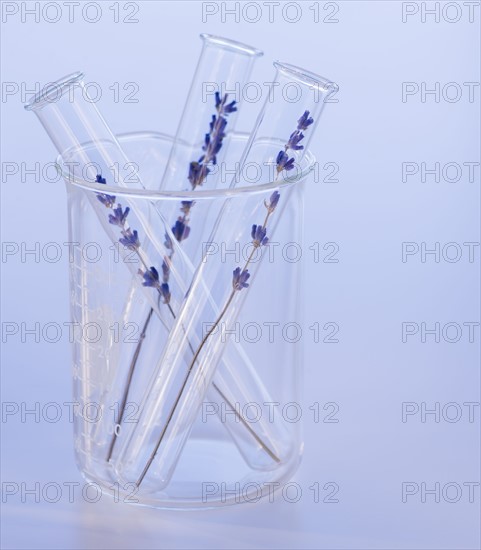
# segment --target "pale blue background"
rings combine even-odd
[[[402,22],[402,2],[338,2],[338,24],[313,23],[312,2],[298,2],[303,14],[298,23],[286,23],[278,13],[270,24],[266,7],[258,23],[221,21],[220,13],[202,22],[202,2],[138,2],[137,24],[114,23],[113,2],[102,2],[101,21],[91,25],[78,16],[69,24],[66,10],[58,23],[23,21],[18,13],[2,24],[2,79],[29,88],[80,69],[103,89],[99,107],[116,132],[145,129],[174,132],[200,48],[199,32],[210,32],[250,43],[266,51],[255,69],[253,80],[264,83],[273,77],[272,60],[278,59],[306,67],[340,83],[339,103],[328,106],[312,148],[322,164],[335,161],[339,166],[338,183],[311,182],[306,193],[306,246],[333,241],[339,244],[338,263],[316,263],[306,256],[306,325],[336,321],[340,327],[338,344],[315,344],[305,337],[305,404],[337,402],[339,423],[315,423],[305,418],[306,451],[303,463],[294,479],[304,490],[298,504],[280,501],[207,512],[182,514],[129,507],[104,498],[97,504],[62,499],[57,505],[10,497],[2,507],[2,546],[7,549],[58,548],[479,548],[480,491],[475,488],[475,502],[469,504],[466,491],[458,503],[421,501],[419,495],[402,502],[401,483],[480,482],[479,406],[471,424],[465,413],[458,423],[420,423],[419,416],[402,423],[402,402],[480,402],[479,327],[471,344],[465,331],[459,343],[421,343],[419,335],[401,343],[402,322],[479,322],[479,246],[472,264],[465,253],[458,263],[420,261],[419,255],[401,262],[401,242],[479,242],[479,166],[473,183],[465,170],[457,183],[412,177],[402,183],[402,162],[480,162],[480,87],[470,104],[465,91],[457,103],[421,101],[419,94],[402,103],[402,81],[431,83],[480,82],[480,3],[470,24],[467,9],[460,1],[461,19],[454,23],[417,14]],[[65,417],[60,423],[21,423],[17,416],[2,424],[2,480],[17,482],[82,482],[73,462],[71,426]],[[66,337],[56,344],[12,338],[2,348],[2,400],[28,402],[70,401],[70,351]],[[2,321],[68,322],[67,255],[57,264],[14,256],[3,263]],[[67,240],[64,186],[17,175],[2,178],[2,240],[32,244]],[[55,151],[34,116],[23,111],[21,93],[2,98],[2,163],[25,162],[28,168],[54,160]],[[339,504],[314,503],[308,486],[333,481],[339,485]],[[139,103],[114,103],[110,86],[124,83],[137,82]],[[259,104],[246,107],[242,129],[249,129]],[[321,19],[332,10],[320,2]]]

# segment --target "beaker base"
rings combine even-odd
[[[300,464],[301,452],[289,461],[270,471],[255,471],[248,467],[233,444],[227,441],[190,438],[187,442],[171,481],[163,490],[144,492],[133,483],[123,483],[118,481],[113,470],[106,464],[101,478],[98,474],[100,470],[97,463],[94,474],[89,468],[81,468],[82,474],[88,482],[95,483],[101,486],[103,492],[111,496],[115,502],[119,502],[162,509],[189,510],[207,509],[246,503],[254,503],[267,498],[274,499],[274,493],[282,488],[294,474]]]

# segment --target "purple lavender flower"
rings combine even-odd
[[[190,228],[187,224],[185,218],[179,217],[175,224],[172,228],[172,232],[175,238],[180,242],[188,237],[190,233]]]
[[[204,154],[196,161],[192,161],[189,166],[188,179],[191,184],[193,189],[202,184],[205,179],[210,172],[208,167],[209,163],[217,165],[217,156],[222,146],[225,135],[225,130],[227,123],[227,115],[238,110],[235,106],[236,102],[234,101],[227,103],[227,93],[221,98],[220,94],[216,91],[215,98],[215,107],[218,115],[213,115],[209,125],[209,132],[205,134],[203,148]]]
[[[207,176],[210,172],[210,169],[206,166],[202,164],[204,159],[204,155],[197,161],[192,161],[189,166],[189,173],[188,178],[193,188],[194,188],[198,185],[201,185],[201,183]]]
[[[164,300],[164,303],[167,304],[170,302],[171,296],[171,295],[168,283],[163,283],[160,287],[160,292]]]
[[[164,283],[168,282],[170,275],[170,269],[169,260],[165,260],[165,258],[162,264],[163,281]]]
[[[193,201],[181,201],[181,206],[180,210],[187,216],[190,212],[191,209],[195,203],[195,201],[191,200]]]
[[[114,214],[109,214],[109,223],[116,225],[122,228],[124,227],[127,217],[130,211],[130,207],[126,207],[124,211],[119,203],[118,206],[113,209]]]
[[[304,146],[302,145],[298,145],[301,140],[305,137],[303,133],[301,131],[297,130],[296,129],[291,135],[286,145],[286,151],[287,149],[296,150],[300,150],[304,148]]]
[[[99,193],[97,196],[98,200],[108,208],[112,208],[114,205],[116,201],[116,197],[112,195],[105,194]],[[106,179],[104,178],[99,174],[97,174],[95,182],[101,184],[106,184]]]
[[[308,126],[310,126],[314,121],[312,117],[309,117],[309,111],[306,110],[303,114],[298,121],[298,124],[297,129],[300,130],[307,130]]]
[[[210,133],[205,135],[204,144],[202,148],[206,153],[200,160],[199,162],[207,162],[211,161],[215,166],[217,162],[216,156],[222,147],[222,141],[225,136],[225,130],[227,123],[227,119],[221,116],[217,117],[213,114],[210,126]]]
[[[139,274],[143,276],[144,281],[142,282],[143,286],[150,287],[159,288],[159,274],[155,267],[151,266],[150,269],[144,272],[141,270],[139,270]]]
[[[279,173],[283,170],[289,171],[290,170],[294,168],[294,163],[295,159],[293,157],[289,158],[286,152],[282,150],[278,152],[278,155],[276,160],[277,168],[277,172]]]
[[[166,248],[167,249],[173,251],[173,244],[172,240],[168,234],[166,232],[165,234],[165,238],[164,245]]]
[[[135,230],[132,231],[130,228],[123,232],[123,236],[119,240],[120,243],[132,251],[136,251],[140,246],[140,242],[138,238],[138,232]]]
[[[227,114],[237,111],[237,107],[235,107],[236,102],[235,100],[228,104],[226,104],[228,94],[225,94],[221,100],[220,93],[216,91],[215,96],[215,103],[216,109],[219,113],[221,111]]]
[[[105,194],[97,194],[97,196],[98,200],[108,208],[112,208],[114,206],[116,201],[116,197],[111,195]]]
[[[241,267],[237,267],[233,272],[233,279],[232,286],[235,291],[239,291],[250,286],[246,281],[249,279],[250,275],[247,269],[241,271]]]
[[[252,237],[254,246],[258,247],[267,244],[269,239],[266,236],[266,228],[263,226],[254,224],[252,227],[251,235]]]
[[[211,136],[210,133],[206,133],[204,137],[204,145],[202,146],[202,150],[207,152],[208,146],[209,148]],[[211,129],[211,132],[216,119],[215,114],[213,117],[213,123],[212,121],[210,125]],[[204,155],[200,158],[199,162],[201,162],[203,161],[205,156]]]
[[[268,203],[266,200],[264,203],[269,212],[270,213],[274,212],[275,208],[276,208],[280,198],[280,194],[278,191],[274,191],[271,196]]]
[[[105,194],[98,194],[97,196],[98,200],[108,208],[112,208],[114,205],[116,201],[116,197],[114,196],[109,195]]]
[[[226,114],[229,114],[237,111],[237,107],[235,107],[236,101],[234,100],[228,104],[225,104],[223,108],[223,112]],[[227,96],[227,94],[225,97],[226,100]]]

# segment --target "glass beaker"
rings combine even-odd
[[[74,400],[79,403],[75,416],[76,455],[78,464],[85,477],[121,494],[124,499],[157,506],[176,507],[220,506],[244,501],[270,493],[291,476],[297,467],[302,451],[300,419],[293,419],[292,407],[299,406],[302,375],[302,343],[290,331],[292,327],[302,327],[301,262],[286,256],[286,247],[302,242],[302,187],[314,164],[314,157],[308,151],[303,157],[299,174],[294,179],[246,187],[189,192],[157,192],[159,168],[170,151],[172,139],[160,134],[143,133],[120,136],[119,141],[128,157],[139,159],[143,167],[142,180],[146,189],[130,189],[102,185],[72,177],[60,157],[57,164],[67,181],[70,231],[70,241],[76,243],[71,269],[72,320],[78,331],[74,346]],[[235,347],[241,344],[263,387],[268,390],[268,402],[261,397],[243,401],[238,398],[234,405],[256,433],[261,435],[280,419],[285,429],[274,443],[281,451],[282,459],[274,468],[252,468],[223,426],[223,421],[232,424],[233,413],[222,400],[205,399],[178,461],[168,480],[157,478],[155,463],[139,486],[130,474],[146,463],[155,443],[155,436],[135,450],[129,446],[129,425],[141,431],[144,418],[142,398],[147,383],[151,384],[152,358],[167,344],[166,331],[149,333],[137,365],[140,375],[133,381],[126,418],[125,438],[119,434],[120,454],[113,463],[105,459],[105,447],[96,445],[95,426],[107,414],[112,433],[116,425],[116,406],[102,409],[98,406],[108,388],[111,372],[126,367],[136,346],[149,304],[135,301],[125,315],[125,304],[129,302],[133,287],[132,274],[123,264],[90,204],[89,194],[115,194],[118,201],[128,197],[141,210],[162,206],[163,201],[195,200],[200,215],[214,203],[224,204],[228,198],[237,213],[237,219],[224,234],[225,241],[208,242],[208,272],[216,279],[211,289],[215,304],[223,304],[226,289],[232,288],[233,268],[249,251],[252,225],[266,210],[264,203],[278,189],[286,201],[276,223],[272,225],[272,248],[264,247],[262,253],[267,255],[253,285],[241,291],[246,293],[240,313],[232,327],[227,319],[217,330],[218,344],[225,346],[224,360],[238,357]],[[184,328],[193,346],[198,345],[213,319],[205,319],[206,325],[191,327],[185,318]],[[240,156],[247,142],[248,135],[235,134],[230,147]],[[136,463],[121,468],[124,445],[129,447],[129,456],[137,455]],[[182,379],[183,372],[166,369],[164,376]],[[233,400],[245,390],[235,385],[227,398]],[[93,242],[100,252],[95,258],[85,252]],[[259,396],[258,385],[245,388],[247,395]],[[165,423],[165,408],[153,424],[160,426]],[[239,381],[243,382],[242,361],[238,366]],[[211,381],[195,380],[204,389]],[[248,439],[250,433],[238,422],[239,427]],[[238,384],[230,374],[223,379]],[[221,363],[216,374],[224,371]]]

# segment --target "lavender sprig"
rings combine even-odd
[[[141,253],[140,248],[140,243],[137,230],[132,230],[127,224],[127,219],[130,212],[130,207],[123,208],[121,204],[116,202],[116,196],[101,193],[97,193],[98,200],[108,208],[112,210],[108,217],[109,223],[120,228],[121,237],[119,239],[120,244],[132,251],[136,253],[145,268],[137,270],[139,274],[143,279],[143,286],[151,287],[158,291],[159,299],[163,297],[163,303],[170,304],[171,295],[168,283],[170,257],[165,257],[162,265],[163,277],[163,282],[160,283],[158,271],[154,266],[148,266]],[[97,174],[96,183],[106,184],[106,179]],[[173,253],[173,246],[170,245],[171,249]],[[173,231],[175,235],[174,226]]]
[[[208,165],[211,163],[217,165],[217,155],[222,147],[225,136],[225,130],[227,123],[227,116],[237,110],[236,101],[227,103],[228,93],[221,98],[219,92],[215,92],[215,107],[218,114],[212,116],[209,132],[205,134],[204,142],[202,149],[204,152],[198,160],[190,162],[189,169],[188,178],[194,190],[203,183],[205,179],[210,172]]]
[[[280,150],[276,159],[276,180],[282,171],[291,171],[294,167],[295,161],[295,157],[289,157],[287,151],[291,150],[296,151],[304,149],[304,146],[299,144],[305,137],[301,130],[307,130],[314,122],[313,118],[309,116],[310,112],[306,110],[298,120],[297,128],[290,136],[283,149]],[[276,208],[280,199],[280,195],[276,190],[270,197],[269,202],[264,201],[267,212],[263,225],[253,225],[251,233],[254,247],[242,271],[238,266],[234,272],[234,290],[241,290],[246,287],[235,283],[237,273],[244,274],[249,278],[248,270],[247,269],[257,248],[268,243],[268,239],[266,236],[266,226],[269,218]]]
[[[137,230],[130,228],[127,221],[130,211],[129,207],[123,208],[121,204],[117,201],[116,196],[102,193],[98,193],[97,198],[104,206],[111,210],[108,217],[109,223],[120,228],[120,234],[119,243],[136,254],[144,268],[137,271],[143,279],[142,285],[154,288],[158,293],[158,303],[163,298],[163,303],[168,305],[169,309],[175,317],[174,313],[170,305],[171,294],[167,280],[160,282],[158,270],[153,266],[149,267],[143,256]],[[120,427],[124,415],[129,391],[133,376],[134,371],[149,324],[154,311],[151,307],[141,333],[129,367],[127,384],[122,399],[119,409],[119,416],[116,424]],[[118,431],[114,430],[107,457],[108,462],[112,455],[116,440],[118,436]],[[96,183],[106,184],[106,179],[99,174],[96,177]],[[165,279],[166,268],[164,266],[168,266],[169,258],[164,258],[163,269],[164,279]]]
[[[137,230],[133,230],[128,226],[127,219],[130,212],[130,207],[123,208],[121,203],[117,202],[116,196],[101,193],[97,193],[97,198],[101,203],[112,211],[108,216],[109,223],[116,226],[120,229],[121,236],[119,240],[120,243],[130,250],[135,251],[140,260],[143,265],[147,265],[140,251],[140,243]],[[106,184],[106,179],[98,174],[96,177],[96,183]]]
[[[296,151],[304,149],[304,146],[299,144],[305,137],[301,130],[307,130],[314,121],[312,117],[309,116],[309,111],[305,111],[298,121],[297,129],[290,135],[289,139],[286,143],[284,150],[280,150],[276,159],[276,169],[278,174],[284,170],[288,171],[294,168],[295,157],[288,158],[287,151],[290,150]]]
[[[279,191],[274,191],[268,200],[263,201],[267,211],[266,216],[262,225],[253,225],[251,231],[253,249],[243,268],[237,267],[233,270],[232,290],[225,304],[217,318],[203,338],[192,359],[187,373],[156,445],[135,485],[140,486],[156,455],[184,391],[193,368],[202,350],[210,336],[215,332],[237,293],[249,287],[250,274],[248,268],[257,249],[268,244],[267,229],[268,220],[278,206],[280,195]],[[292,169],[295,161],[294,157],[289,158],[287,154],[288,149],[299,150],[304,148],[298,144],[304,137],[301,131],[307,129],[314,121],[309,115],[309,111],[305,111],[298,121],[297,129],[292,133],[283,150],[278,153],[276,165],[277,179],[282,171]],[[275,460],[280,461],[275,455],[271,454]]]
[[[209,132],[205,134],[204,143],[202,147],[203,153],[198,161],[194,161],[190,163],[188,177],[193,191],[202,184],[210,172],[208,165],[211,163],[217,165],[217,155],[222,147],[227,123],[227,115],[237,112],[236,101],[234,100],[227,104],[228,94],[224,94],[221,98],[219,92],[215,92],[215,108],[218,115],[213,115],[209,127]],[[190,231],[190,213],[192,208],[196,202],[192,200],[181,201],[180,210],[181,214],[177,219],[171,230],[175,238],[179,243],[188,238]],[[169,252],[168,260],[172,262],[174,251],[174,246],[169,236],[165,234],[165,245]],[[168,284],[170,270],[164,277],[164,284]]]

